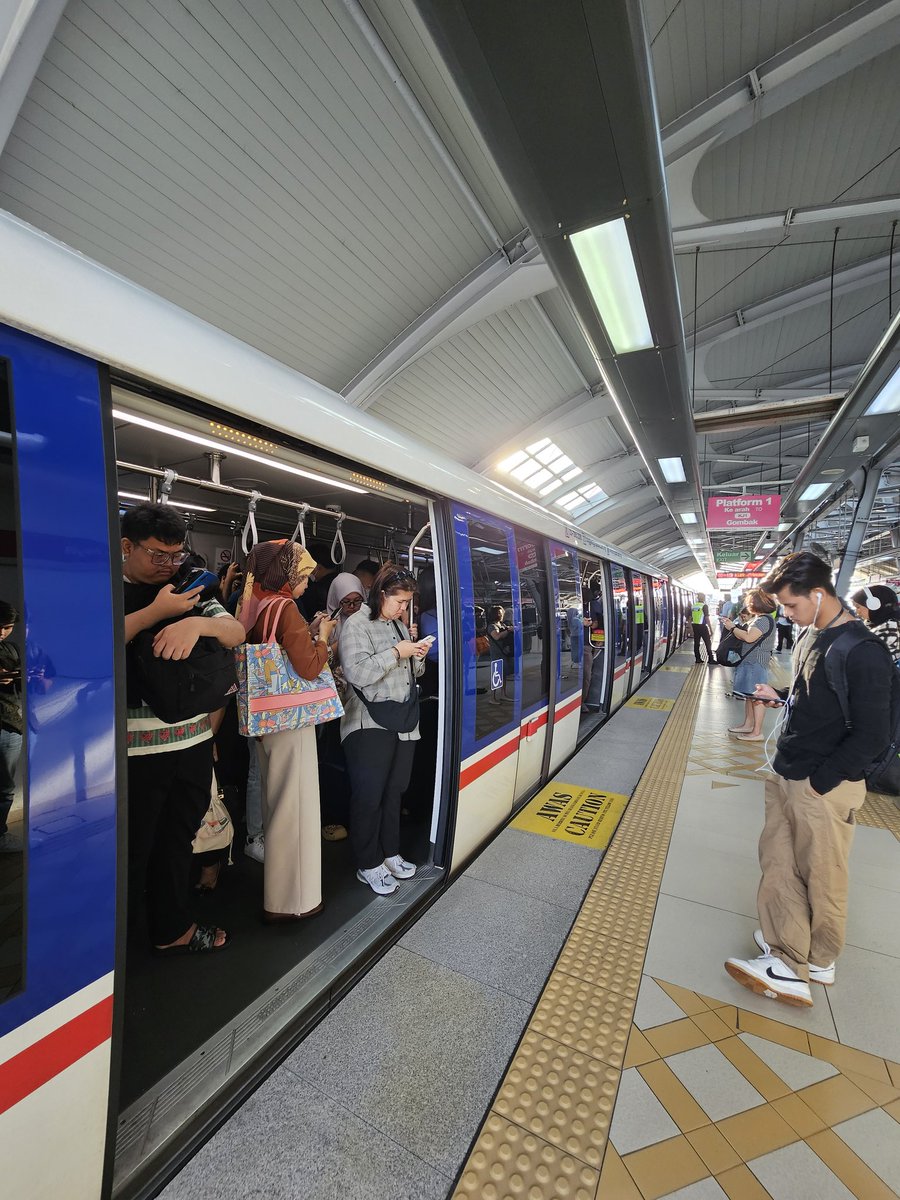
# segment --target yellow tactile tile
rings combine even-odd
[[[645,1035],[655,1049],[664,1057],[708,1044],[708,1038],[693,1021],[686,1017],[679,1020],[674,1021],[645,1030]]]
[[[870,1077],[887,1085],[891,1085],[891,1078],[884,1059],[857,1049],[826,1039],[814,1034],[809,1034],[810,1052],[812,1056],[831,1063],[840,1070],[850,1070]]]
[[[803,1089],[796,1093],[823,1121],[829,1127],[877,1107],[873,1100],[843,1075],[837,1075]]]
[[[791,1094],[772,1101],[772,1106],[787,1122],[801,1138],[805,1138],[825,1128],[824,1123],[797,1094]]]
[[[717,1122],[717,1127],[745,1162],[790,1144],[799,1140],[797,1133],[771,1105],[765,1104]]]
[[[806,1033],[802,1030],[742,1009],[738,1009],[738,1028],[740,1032],[750,1033],[806,1054],[810,1054],[809,1041]]]
[[[688,1132],[686,1136],[695,1150],[707,1166],[711,1174],[715,1175],[739,1164],[740,1160],[735,1150],[714,1125],[708,1125]]]
[[[640,978],[639,969],[645,957],[645,946],[616,939],[603,940],[585,932],[566,944],[557,962],[557,969],[587,982],[617,993],[631,1000],[636,999]]]
[[[734,1037],[735,1029],[723,1020],[719,1013],[710,1011],[705,1013],[699,1013],[690,1018],[700,1029],[711,1043]]]
[[[791,1087],[786,1083],[738,1037],[734,1036],[726,1040],[717,1042],[717,1048],[725,1055],[747,1080],[766,1100],[771,1101],[791,1093]]]
[[[528,1200],[535,1196],[565,1200],[594,1200],[599,1180],[599,1172],[511,1122],[491,1112],[484,1124],[464,1169],[453,1197],[475,1197],[479,1200]]]
[[[896,1200],[896,1195],[850,1148],[833,1130],[828,1129],[805,1139],[807,1143],[849,1190],[853,1196],[870,1200]]]
[[[716,1176],[716,1181],[730,1200],[771,1200],[770,1194],[745,1164],[741,1164]]]
[[[711,1174],[686,1137],[679,1136],[624,1156],[623,1161],[645,1200],[653,1200],[707,1177]]]
[[[682,1132],[686,1133],[711,1123],[707,1114],[681,1082],[663,1059],[639,1067],[639,1073]]]
[[[534,1032],[548,1036],[615,1067],[621,1067],[630,1030],[633,1007],[617,994],[583,983],[572,976],[555,972],[550,978],[532,1016],[530,1027]]]
[[[612,1145],[608,1145],[601,1172],[597,1196],[597,1200],[643,1200],[640,1191]]]
[[[627,1045],[625,1057],[623,1064],[623,1069],[652,1062],[660,1057],[658,1053],[647,1040],[641,1031],[637,1026],[632,1025]]]
[[[493,1106],[495,1112],[535,1134],[556,1147],[596,1168],[600,1168],[621,1072],[571,1048],[528,1030],[524,1036],[505,1077]]]
[[[888,830],[900,841],[900,810],[891,798],[877,793],[868,792],[865,804],[857,813],[857,820],[859,824]]]
[[[709,1004],[695,992],[656,978],[657,983],[682,1010],[688,1016],[699,1014],[709,1011]]]

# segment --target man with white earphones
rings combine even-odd
[[[778,600],[786,615],[804,629],[793,652],[792,686],[779,691],[764,683],[756,686],[755,696],[770,707],[785,706],[771,776],[765,784],[765,822],[758,846],[762,875],[757,898],[760,926],[753,937],[762,955],[751,959],[729,958],[724,965],[731,977],[758,994],[793,1005],[810,1006],[813,1002],[809,983],[834,984],[836,960],[844,945],[847,911],[848,863],[858,810],[866,799],[865,773],[890,741],[891,672],[896,668],[874,635],[859,632],[859,624],[836,595],[830,565],[805,550],[786,557],[760,587]],[[857,627],[846,661],[850,722],[846,724],[839,699],[826,680],[825,654],[849,624]]]

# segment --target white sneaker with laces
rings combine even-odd
[[[737,981],[757,994],[797,1006],[813,1006],[809,985],[800,978],[776,956],[765,953],[758,958],[746,960],[730,957],[724,964],[727,972]]]
[[[244,850],[245,856],[250,858],[259,863],[264,863],[265,853],[265,843],[264,834],[257,835],[259,836],[247,838]]]
[[[835,963],[833,962],[828,966],[820,967],[809,963],[810,982],[815,982],[825,986],[832,986],[835,981]],[[755,943],[764,954],[770,954],[770,948],[764,938],[761,930],[757,929],[753,935]]]
[[[397,890],[398,884],[391,874],[383,864],[374,868],[357,870],[356,876],[359,881],[368,885],[377,895],[389,895]]]
[[[405,860],[400,855],[397,855],[386,858],[383,865],[389,871],[391,875],[397,879],[407,879],[412,877],[415,873],[417,869],[415,865]]]

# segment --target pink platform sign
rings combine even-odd
[[[780,519],[781,498],[778,494],[748,495],[739,496],[713,496],[708,499],[707,516],[707,527],[711,530],[767,529],[776,528]]]

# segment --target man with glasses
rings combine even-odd
[[[135,918],[145,886],[150,940],[159,954],[215,951],[224,947],[228,939],[224,930],[195,924],[188,909],[193,840],[209,805],[213,759],[212,731],[208,712],[171,725],[158,718],[140,694],[133,649],[126,655],[129,813],[129,916]],[[126,511],[121,522],[125,607],[125,641],[129,646],[139,633],[164,623],[153,638],[152,651],[155,657],[175,662],[189,657],[200,637],[215,638],[223,647],[233,647],[244,641],[244,628],[214,599],[198,605],[199,587],[179,595],[169,581],[190,555],[183,548],[187,528],[178,512],[166,506],[142,504]]]

